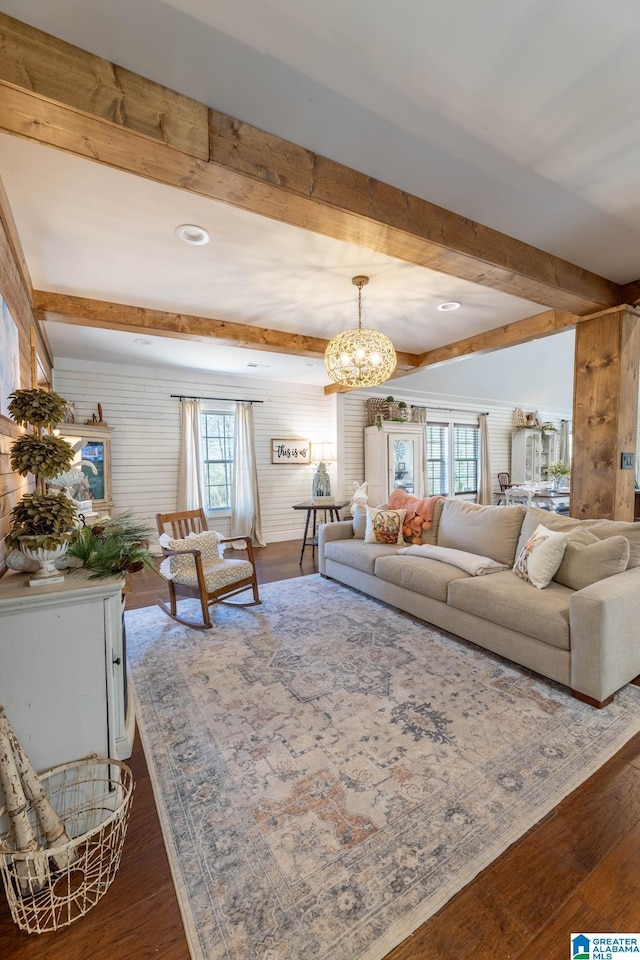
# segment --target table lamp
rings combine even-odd
[[[331,492],[330,477],[327,468],[327,463],[335,461],[336,458],[333,443],[329,442],[321,442],[315,443],[311,442],[311,462],[319,464],[314,474],[312,484],[312,497],[319,498],[331,497]]]

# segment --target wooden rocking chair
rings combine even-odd
[[[229,605],[250,606],[261,603],[259,595],[251,537],[220,538],[219,543],[226,544],[241,541],[245,543],[247,559],[229,560],[216,558],[211,561],[203,560],[202,551],[198,546],[188,547],[189,534],[209,533],[206,517],[202,509],[155,515],[160,535],[167,534],[173,540],[185,540],[175,549],[160,545],[165,558],[185,558],[186,562],[178,565],[182,568],[166,579],[169,590],[170,607],[160,600],[159,605],[170,617],[178,622],[196,629],[209,629],[213,626],[210,615],[209,606],[219,602],[228,602],[231,597],[251,588],[253,592],[253,600],[245,602],[237,601]],[[203,623],[188,621],[178,615],[177,601],[184,598],[200,599]]]

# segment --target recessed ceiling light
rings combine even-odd
[[[151,341],[147,339],[134,339],[134,343],[140,345],[150,345]]]
[[[175,232],[179,239],[191,245],[206,245],[210,240],[210,235],[205,229],[197,225],[191,224],[183,224],[176,227]]]
[[[450,302],[445,302],[438,305],[437,309],[444,312],[451,311],[458,309],[461,305],[461,303],[457,301],[448,301]]]

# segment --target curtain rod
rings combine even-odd
[[[263,403],[263,400],[252,400],[232,398],[208,397],[200,397],[184,395],[170,395],[170,397],[182,400],[211,400],[231,402],[247,402],[252,404],[255,403]]]
[[[490,412],[477,411],[460,408],[452,408],[438,407],[427,404],[422,409],[431,410],[436,410],[444,412],[456,412],[474,415],[484,415],[489,416]]]

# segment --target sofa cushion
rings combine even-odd
[[[396,556],[398,545],[366,544],[361,540],[350,539],[332,541],[325,544],[324,553],[325,559],[332,560],[352,567],[366,573],[373,574],[375,561],[378,557],[391,555]]]
[[[605,519],[583,520],[559,515],[555,512],[543,510],[534,506],[527,509],[520,536],[519,551],[527,541],[537,526],[541,523],[550,529],[569,532],[578,528],[586,530],[596,536],[601,540],[616,536],[624,536],[630,543],[630,556],[628,568],[640,566],[640,523],[609,520]]]
[[[510,570],[485,577],[459,579],[451,582],[448,589],[448,602],[451,606],[562,649],[569,650],[569,604],[574,591],[553,581],[545,591],[535,590],[531,584],[521,580]]]
[[[473,576],[479,576],[502,571],[508,568],[508,565],[499,563],[491,558],[459,550],[428,544],[422,544],[402,548],[398,551],[399,555],[421,556],[452,565]]]
[[[542,589],[547,587],[556,573],[563,559],[569,535],[565,532],[553,531],[540,524],[529,539],[518,556],[513,569],[515,574],[538,589]]]
[[[506,507],[500,506],[484,506],[448,497],[444,502],[440,519],[437,542],[439,546],[448,547],[487,556],[510,567],[513,565],[520,532],[526,509],[520,505]]]
[[[368,544],[404,544],[403,525],[406,509],[385,509],[378,507],[367,507],[367,518],[364,542]]]
[[[440,561],[423,557],[407,556],[387,556],[376,559],[374,571],[377,577],[405,588],[418,594],[446,602],[449,584],[455,580],[470,576],[459,568]]]
[[[554,577],[555,581],[574,590],[578,590],[604,579],[622,572],[627,568],[630,555],[630,546],[626,537],[616,536],[600,540],[587,531],[578,530],[570,534],[562,562]],[[590,544],[583,542],[587,535],[594,538]]]

